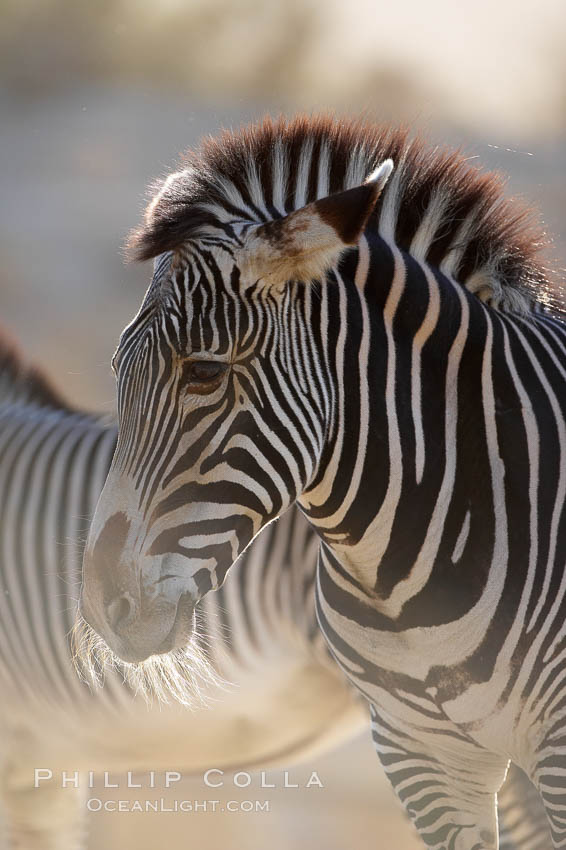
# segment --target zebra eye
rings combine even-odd
[[[227,364],[211,361],[191,361],[186,364],[185,374],[187,385],[187,391],[197,393],[204,393],[213,392],[218,386],[227,368]]]

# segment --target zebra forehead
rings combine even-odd
[[[411,139],[407,131],[357,120],[338,119],[324,116],[266,120],[237,131],[225,131],[216,138],[206,138],[198,149],[186,154],[178,169],[157,187],[149,204],[144,224],[130,236],[128,250],[131,257],[142,260],[176,249],[210,231],[230,235],[230,222],[241,221],[259,224],[278,219],[308,203],[362,183],[383,160],[393,159],[396,173],[379,200],[367,226],[392,235],[399,247],[410,252],[411,245],[426,249],[424,259],[438,267],[450,252],[458,249],[459,277],[463,280],[487,264],[496,269],[500,287],[528,292],[531,297],[544,296],[550,285],[538,254],[546,241],[530,210],[517,200],[505,197],[503,180],[496,174],[482,172],[458,151],[430,146],[420,138]],[[465,249],[461,246],[465,222]],[[433,204],[434,216],[426,213]]]

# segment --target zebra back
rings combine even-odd
[[[45,374],[34,364],[28,363],[20,351],[18,346],[5,329],[0,328],[0,405],[11,404],[15,402],[28,403],[44,407],[51,407],[59,409],[71,410],[59,392],[53,386]]]

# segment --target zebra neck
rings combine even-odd
[[[329,323],[348,329],[341,339],[332,338],[325,355],[337,375],[336,412],[317,482],[298,499],[333,557],[334,567],[352,577],[383,613],[396,618],[410,595],[421,587],[395,591],[424,557],[423,577],[438,556],[437,538],[450,524],[450,558],[458,562],[464,552],[468,559],[476,542],[468,539],[471,524],[480,527],[483,515],[490,516],[490,502],[480,496],[491,491],[491,473],[486,441],[485,409],[479,401],[487,393],[493,394],[493,373],[497,368],[493,328],[501,321],[460,285],[379,239],[343,263],[337,287],[327,289]],[[490,546],[491,520],[486,519],[486,534],[476,535],[477,546]],[[359,268],[365,269],[361,286]]]
[[[298,509],[293,505],[281,518],[263,530],[230,571],[224,585],[216,592],[205,597],[200,605],[202,612],[200,627],[207,639],[214,665],[228,678],[234,675],[232,668],[236,665],[245,670],[269,669],[272,664],[288,660],[308,658],[312,661],[327,662],[328,651],[316,623],[314,591],[319,540]]]

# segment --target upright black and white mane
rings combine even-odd
[[[129,254],[140,261],[180,247],[186,241],[236,221],[263,223],[278,218],[326,195],[361,184],[382,161],[392,158],[395,170],[367,225],[418,259],[439,267],[495,308],[525,312],[538,303],[548,306],[558,301],[539,254],[547,241],[530,209],[516,199],[505,197],[503,180],[495,173],[483,172],[457,151],[430,147],[419,139],[410,139],[406,130],[321,116],[262,122],[246,129],[206,139],[199,150],[186,154],[179,168],[156,187],[142,227],[131,235]]]

